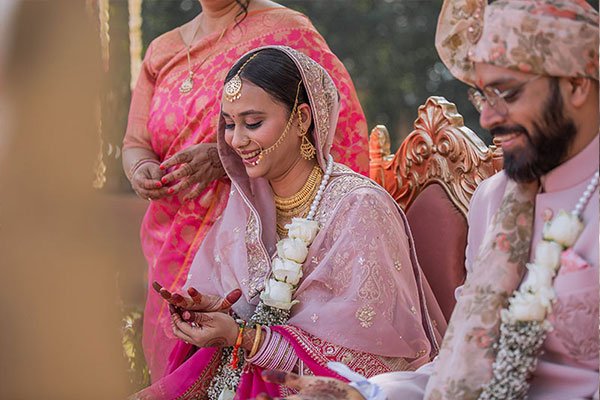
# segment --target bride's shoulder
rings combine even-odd
[[[389,203],[389,194],[379,185],[367,177],[355,172],[348,167],[342,164],[335,164],[331,178],[324,192],[319,206],[318,217],[321,222],[328,220],[331,215],[335,213],[340,206],[345,204],[352,205],[350,203],[361,206],[362,200],[369,198],[369,202],[375,202],[379,204],[385,204]],[[366,201],[364,205],[368,205]]]
[[[346,165],[336,163],[334,166],[331,178],[325,192],[336,198],[341,197],[362,188],[368,188],[379,189],[380,187],[373,181],[367,177],[360,174],[354,171]]]

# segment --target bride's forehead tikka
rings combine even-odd
[[[227,101],[233,102],[241,97],[242,85],[242,81],[240,75],[242,71],[250,61],[254,59],[259,53],[255,53],[249,58],[248,58],[240,68],[234,77],[227,82],[224,87],[224,94]]]

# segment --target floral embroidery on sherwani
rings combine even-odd
[[[426,398],[432,400],[477,399],[483,387],[491,378],[491,367],[495,357],[495,352],[492,346],[497,340],[499,334],[500,310],[505,307],[509,296],[517,287],[524,273],[525,265],[529,258],[529,249],[533,228],[534,197],[537,192],[537,184],[519,185],[511,181],[507,186],[501,205],[486,232],[472,271],[468,276],[462,292],[450,321],[447,334],[442,345],[439,357],[436,361],[434,372],[427,387]]]

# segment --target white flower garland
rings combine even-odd
[[[304,218],[293,218],[290,224],[285,226],[288,230],[288,237],[281,240],[277,243],[277,254],[272,263],[271,278],[265,283],[265,287],[260,296],[263,303],[270,307],[288,311],[300,301],[291,299],[303,275],[302,266],[306,259],[309,247],[318,233],[320,228],[318,222],[314,221],[314,216],[333,169],[333,158],[329,154],[326,170],[316,195],[312,202],[308,216]]]
[[[319,231],[319,224],[314,219],[317,208],[331,175],[333,168],[333,157],[329,155],[325,172],[306,218],[293,218],[291,223],[285,226],[288,230],[288,237],[281,240],[277,243],[277,255],[273,260],[272,265],[271,276],[265,284],[265,288],[260,295],[261,300],[257,306],[253,315],[248,322],[249,327],[258,324],[265,326],[279,325],[287,322],[290,313],[291,307],[300,301],[291,299],[303,275],[302,266],[306,259],[309,248]],[[240,365],[236,368],[231,368],[230,364],[232,357],[231,349],[227,347],[224,351],[221,363],[208,391],[209,400],[233,400],[240,381],[243,357],[240,357]]]
[[[529,389],[527,379],[536,367],[539,353],[547,334],[553,327],[546,319],[548,314],[552,312],[552,306],[557,296],[553,287],[553,281],[561,264],[561,255],[563,251],[573,246],[584,227],[581,217],[582,212],[599,183],[599,172],[597,171],[571,213],[561,210],[552,220],[545,223],[543,231],[543,240],[536,246],[534,263],[527,263],[528,275],[509,300],[509,306],[501,311],[500,339],[495,347],[498,351],[493,367],[493,377],[483,390],[479,398],[481,400],[498,399],[524,399]]]

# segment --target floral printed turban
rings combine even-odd
[[[442,60],[454,76],[468,84],[475,85],[473,62],[482,62],[505,68],[536,74],[560,77],[588,77],[598,80],[599,19],[597,11],[584,0],[497,0],[487,6],[487,0],[445,0],[439,18],[436,36],[436,47]]]

